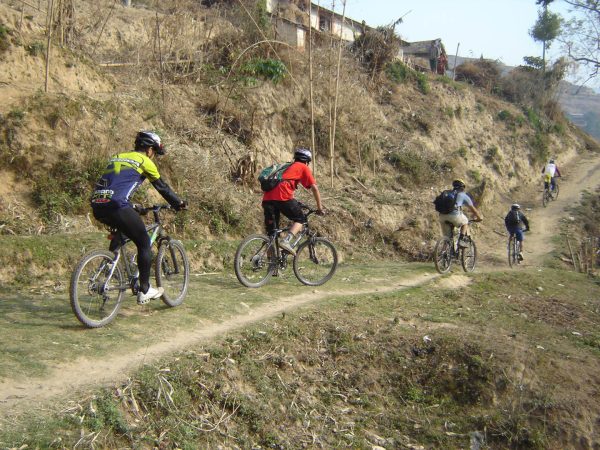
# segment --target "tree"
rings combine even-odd
[[[546,50],[550,48],[551,42],[560,35],[561,31],[562,18],[558,15],[548,10],[548,4],[553,0],[538,0],[538,4],[542,4],[543,8],[539,11],[538,19],[534,26],[530,31],[530,34],[535,41],[542,42],[543,46],[542,59],[542,71],[545,72],[546,62]]]
[[[587,69],[589,78],[588,80],[598,75],[600,68],[600,0],[563,0],[563,2],[571,6],[571,12],[575,15],[569,21],[565,22],[560,40],[563,44],[570,59]],[[550,2],[554,0],[537,0],[541,1]]]

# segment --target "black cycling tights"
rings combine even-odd
[[[101,222],[117,229],[123,233],[135,243],[138,253],[137,260],[139,272],[139,276],[140,290],[144,293],[148,292],[152,256],[150,238],[146,230],[145,225],[138,213],[131,207],[124,207],[124,208],[105,210],[98,208],[94,208],[94,217]]]

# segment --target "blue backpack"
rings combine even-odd
[[[452,213],[455,209],[456,201],[458,192],[455,190],[443,190],[433,201],[436,211],[441,214],[448,214]]]

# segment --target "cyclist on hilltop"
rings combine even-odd
[[[556,164],[554,159],[550,159],[548,163],[547,163],[542,170],[542,174],[544,174],[544,188],[553,191],[556,185],[555,181],[555,177],[561,177],[560,170]]]
[[[294,162],[282,173],[282,181],[274,188],[264,193],[262,201],[266,231],[269,236],[278,227],[281,213],[290,220],[292,224],[287,235],[280,243],[280,247],[290,253],[295,255],[294,240],[296,234],[301,231],[302,225],[305,221],[305,216],[298,202],[294,197],[294,193],[300,184],[305,188],[312,191],[318,209],[317,214],[323,215],[324,211],[319,190],[309,166],[312,159],[312,153],[308,148],[298,147],[294,153]]]
[[[155,155],[165,155],[165,149],[160,138],[156,133],[149,131],[139,131],[135,139],[134,151],[119,153],[111,158],[103,174],[96,184],[91,197],[91,205],[95,219],[105,224],[120,231],[133,241],[138,249],[137,260],[139,275],[139,290],[137,297],[137,304],[146,304],[152,299],[161,297],[163,293],[163,287],[156,289],[150,286],[151,250],[151,242],[143,221],[130,202],[130,198],[144,181],[147,177],[154,187],[173,208],[178,211],[187,208],[187,204],[178,197],[161,177],[156,166],[152,160]],[[120,244],[114,240],[110,244],[111,252]]]
[[[442,230],[444,236],[449,236],[451,232],[451,227],[449,223],[459,228],[459,236],[458,245],[461,247],[469,247],[470,233],[467,216],[462,212],[464,206],[475,216],[477,221],[482,221],[483,217],[474,205],[470,197],[465,191],[465,182],[461,179],[455,179],[452,184],[452,190],[445,191],[437,197],[434,203],[439,214],[439,220]]]
[[[511,205],[511,209],[507,214],[504,221],[507,230],[510,236],[515,235],[516,239],[520,242],[520,252],[518,255],[519,260],[523,262],[523,245],[524,237],[523,233],[530,230],[528,219],[521,210],[521,206],[516,203]],[[525,229],[522,228],[522,223],[525,227]]]

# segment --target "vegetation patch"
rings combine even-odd
[[[307,446],[367,448],[374,445],[392,447],[466,448],[474,439],[489,447],[542,449],[566,446],[571,424],[581,413],[595,415],[598,407],[586,395],[593,386],[575,385],[567,356],[593,351],[598,337],[564,339],[559,337],[574,327],[586,335],[595,327],[581,312],[598,306],[598,299],[584,306],[577,298],[593,298],[599,288],[579,275],[555,270],[550,278],[535,271],[476,275],[469,288],[449,289],[427,287],[338,299],[250,327],[207,346],[199,346],[137,372],[126,383],[111,391],[102,391],[80,401],[43,424],[46,433],[27,433],[27,423],[12,427],[10,433],[0,433],[2,445],[40,447],[51,436],[69,448],[81,439],[94,438],[97,446],[110,447],[209,448],[220,446],[291,448]],[[586,379],[596,370],[597,362],[582,365],[577,357],[578,379]],[[564,307],[552,310],[556,320],[546,322],[544,314],[558,302]],[[555,288],[540,292],[535,286],[551,282]],[[543,342],[544,350],[535,347]]]

